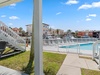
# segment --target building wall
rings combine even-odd
[[[30,35],[32,34],[32,24],[28,24],[30,25],[26,25],[26,30],[27,28],[26,32],[27,31],[29,36]]]
[[[63,35],[64,34],[64,30],[58,29],[59,31],[58,35]]]
[[[52,28],[50,28],[49,31],[50,34],[53,35],[57,35],[56,30]]]
[[[12,28],[12,30],[18,34],[20,34],[20,32],[19,28]]]
[[[86,35],[92,37],[93,37],[93,31],[78,31],[77,34],[77,36],[81,37]]]
[[[49,28],[49,25],[44,23],[43,24],[43,33],[45,36],[48,35],[57,35],[57,29]],[[28,35],[31,35],[32,31],[32,24],[28,24],[30,25],[26,25],[27,30],[26,30],[28,33]],[[64,30],[58,29],[59,31],[58,35],[63,35],[64,34]]]
[[[44,23],[43,24],[43,34],[47,34],[48,36],[49,32],[49,25]],[[30,35],[32,34],[32,24],[28,24],[30,25],[26,25],[26,30],[27,28],[26,32],[27,31],[29,36]]]
[[[44,23],[43,24],[43,34],[44,34],[48,35],[49,33],[49,25]]]

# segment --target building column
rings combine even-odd
[[[35,74],[36,75],[43,75],[43,39],[42,34],[43,36],[43,31],[42,18],[42,0],[34,0],[34,13],[33,17],[34,15],[33,20],[33,24],[32,24],[34,32],[32,32],[32,36],[34,36],[34,58],[35,56],[34,60]]]

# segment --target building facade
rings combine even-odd
[[[11,29],[18,34],[20,34],[20,29],[16,27]]]
[[[44,23],[42,23],[43,27],[43,34],[48,35],[49,35],[49,25]],[[31,36],[32,34],[32,24],[28,24],[27,26],[26,24],[26,28],[27,30],[25,31],[29,33],[27,34]]]
[[[93,37],[93,31],[78,31],[77,34],[78,37],[82,37],[86,36]]]

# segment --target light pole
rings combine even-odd
[[[43,36],[43,31],[42,18],[42,0],[34,0],[34,16],[33,14],[34,17],[33,18],[32,31],[33,29],[32,36],[34,36],[33,40],[34,39],[34,41],[33,41],[34,43],[34,58],[35,56],[34,61],[35,71],[35,75],[43,75],[43,39],[42,34]]]

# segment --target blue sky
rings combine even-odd
[[[43,0],[43,13],[42,11],[43,15],[43,22],[49,24],[50,26],[51,27],[56,29],[59,28],[57,29],[62,29],[66,31],[69,29],[73,30],[71,31],[80,30],[100,30],[100,1],[98,0]],[[8,6],[1,8],[0,9],[1,13],[0,11],[0,20],[7,24],[8,26],[15,27],[23,27],[24,31],[26,29],[26,25],[32,23],[32,16],[33,10],[32,12],[33,6],[32,1],[34,0],[22,0],[24,1],[14,4],[12,4]]]

